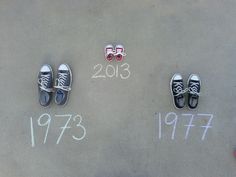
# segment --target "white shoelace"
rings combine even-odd
[[[56,80],[57,85],[53,87],[66,91],[70,91],[71,90],[70,86],[65,86],[65,84],[68,74],[66,73],[59,73],[59,76]]]
[[[47,92],[53,92],[53,89],[51,88],[47,88],[47,86],[50,80],[50,74],[46,74],[48,75],[42,75],[41,78],[38,79],[38,83],[40,86],[39,85],[40,89],[41,89]]]
[[[174,82],[174,89],[173,90],[176,94],[173,96],[180,96],[178,95],[183,94],[187,92],[188,90],[188,88],[184,89],[182,88],[183,84],[179,82]]]
[[[200,93],[198,93],[199,83],[192,82],[190,85],[189,90],[190,93],[196,95],[198,95],[199,97]]]

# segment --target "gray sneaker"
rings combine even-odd
[[[38,83],[39,101],[40,105],[44,106],[45,107],[49,105],[52,98],[53,88],[53,73],[52,69],[50,65],[45,64],[45,65],[42,66],[38,74]]]
[[[55,81],[55,85],[54,88],[56,89],[55,94],[55,103],[59,105],[65,105],[67,102],[69,95],[69,91],[71,90],[72,80],[72,73],[70,67],[66,64],[61,64],[58,69],[58,72],[57,77]]]

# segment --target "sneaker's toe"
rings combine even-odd
[[[173,76],[173,80],[182,80],[183,79],[181,75],[180,74],[176,74]]]
[[[58,69],[58,70],[63,71],[68,71],[69,69],[68,65],[66,64],[61,64]]]
[[[190,80],[197,81],[201,80],[200,79],[198,75],[194,74],[193,73],[190,77]]]
[[[119,44],[115,46],[117,47],[115,48],[119,48],[124,49],[124,46],[120,44]]]
[[[113,45],[109,44],[107,45],[106,45],[105,49],[110,48],[114,49],[112,48],[114,48]]]
[[[50,72],[51,70],[50,66],[48,65],[43,65],[40,70],[40,72]]]

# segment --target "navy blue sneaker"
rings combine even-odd
[[[173,105],[174,103],[175,108],[180,109],[184,107],[185,105],[185,97],[184,95],[187,91],[187,89],[184,89],[183,79],[181,75],[179,74],[174,74],[174,75],[171,80],[170,83],[170,88],[172,95],[173,101]]]
[[[59,105],[65,105],[67,103],[69,95],[69,91],[71,90],[72,80],[72,73],[70,67],[66,64],[61,64],[58,69],[58,72],[57,77],[55,81],[55,85],[54,88],[56,89],[55,94],[55,103]]]
[[[191,109],[196,109],[198,105],[198,102],[200,94],[201,85],[201,81],[199,76],[195,74],[191,74],[189,77],[187,84],[189,93],[188,94],[188,107]]]
[[[52,69],[50,65],[44,64],[41,68],[38,75],[38,83],[39,101],[40,105],[41,105],[45,107],[49,105],[52,98],[53,88],[53,73]]]

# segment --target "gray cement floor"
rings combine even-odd
[[[0,0],[0,74],[1,78],[0,111],[1,115],[0,140],[0,177],[7,177],[189,177],[236,177],[236,161],[232,155],[233,148],[236,144],[236,110],[236,81],[235,77],[236,55],[236,0],[192,0],[138,0],[134,1],[94,0],[33,0]],[[49,108],[43,108],[38,104],[37,81],[37,74],[42,64],[46,63],[51,64],[55,71],[60,63],[68,63],[73,71],[74,80],[69,102],[66,107],[58,107],[53,102]],[[177,111],[173,107],[169,89],[169,80],[175,72],[182,73],[185,79],[192,73],[198,73],[202,79],[202,92],[199,106],[196,111],[189,111],[185,109]],[[129,78],[125,80],[116,77],[95,79],[91,78],[95,71],[94,66],[101,63],[104,67],[102,73],[108,64],[103,58],[103,47],[110,42],[125,44],[127,56],[124,62],[129,64],[131,74]],[[189,138],[184,141],[186,119],[180,115],[184,113],[190,113],[195,115],[201,113],[213,114],[212,127],[208,131],[205,141],[201,141],[203,129],[199,126],[205,125],[207,119],[199,119],[195,121],[196,126],[190,130]],[[71,135],[82,136],[83,132],[81,127],[75,127],[78,122],[71,120],[61,139],[60,143],[56,146],[56,142],[67,119],[53,116],[57,114],[80,114],[83,118],[82,124],[86,130],[86,137],[80,141],[74,140]],[[162,139],[158,139],[159,125],[154,113],[160,113],[164,116],[169,112],[175,112],[178,116],[178,123],[176,127],[175,139],[171,140],[172,126],[162,125]],[[43,144],[46,128],[37,125],[38,118],[45,113],[51,114],[52,119],[45,144]],[[32,148],[30,120],[31,116],[34,129],[35,144]],[[118,63],[114,62],[110,64],[115,67]],[[117,65],[121,67],[122,63]]]

